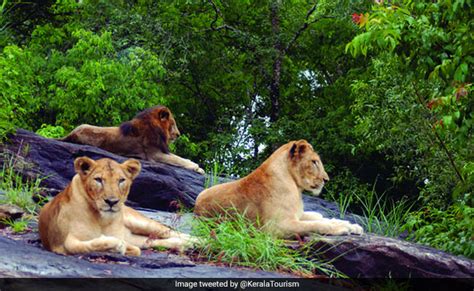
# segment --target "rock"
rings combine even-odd
[[[6,258],[0,265],[0,276],[17,277],[96,277],[157,278],[286,278],[293,277],[287,274],[254,270],[243,268],[234,268],[193,263],[186,255],[176,255],[164,252],[159,252],[143,250],[141,257],[134,257],[111,253],[97,253],[69,256],[60,255],[44,250],[40,242],[38,233],[34,231],[26,234],[17,234],[0,232],[0,258]],[[178,227],[186,224],[186,219],[181,220],[176,214],[161,212],[148,211],[141,212],[150,217],[166,222],[174,221],[179,223]],[[189,214],[185,217],[190,218]]]
[[[332,261],[337,270],[352,278],[470,278],[474,277],[474,261],[462,257],[454,256],[436,249],[402,240],[370,234],[363,235],[331,236],[317,236],[304,238],[308,243],[311,239],[317,241],[312,247],[316,253],[322,253],[317,259],[324,259],[328,261]],[[191,213],[177,214],[141,209],[142,213],[151,218],[171,226],[184,232],[189,232],[193,217]],[[324,213],[322,208],[311,209]],[[326,213],[330,218],[331,210]]]
[[[330,260],[336,258],[333,264],[340,271],[352,278],[466,278],[474,278],[474,261],[461,257],[451,255],[433,248],[397,239],[368,234],[360,236],[354,235],[316,238],[321,240],[313,247],[316,249],[321,249],[322,257]]]
[[[15,220],[21,217],[24,213],[23,209],[17,206],[9,204],[1,204],[0,207],[0,222],[3,220],[7,219],[11,220]]]
[[[187,259],[166,253],[145,252],[139,257],[128,257],[115,254],[96,253],[77,256],[64,256],[53,253],[23,241],[17,241],[0,236],[0,256],[7,259],[0,264],[0,274],[6,274],[10,277],[106,277],[151,278],[180,278],[187,277],[194,278],[227,277],[236,278],[257,277],[261,278],[280,277],[289,277],[283,274],[235,268],[223,267],[201,264],[195,264]]]
[[[55,195],[64,189],[75,174],[73,164],[74,159],[81,156],[87,156],[93,159],[108,157],[122,163],[126,158],[111,153],[92,146],[68,143],[42,137],[31,132],[19,129],[16,134],[11,136],[10,142],[6,146],[9,153],[19,153],[31,166],[18,169],[25,176],[30,178],[43,177],[41,186],[47,188],[50,194]],[[141,161],[143,170],[133,183],[129,198],[137,206],[163,210],[176,210],[179,206],[178,201],[186,207],[192,207],[196,197],[204,187],[205,176],[182,168],[156,162]]]
[[[336,259],[333,264],[341,271],[351,277],[371,278],[378,277],[413,277],[431,278],[454,277],[474,277],[473,260],[455,256],[427,247],[401,240],[366,234],[361,236],[344,236],[324,237],[314,246],[315,254],[321,248],[325,248],[324,256],[328,259]],[[65,257],[46,252],[33,245],[16,245],[0,237],[0,255],[5,254],[15,259],[0,270],[0,274],[6,273],[37,274],[33,276],[110,276],[103,270],[112,270],[115,276],[145,277],[152,276],[205,276],[214,277],[218,275],[236,277],[249,275],[248,270],[241,273],[232,273],[234,269],[224,269],[221,274],[211,272],[221,272],[208,265],[202,269],[187,266],[173,267],[162,267],[168,271],[159,274],[142,267],[137,267],[140,263],[130,263],[128,267],[106,264],[107,268],[74,257]],[[73,161],[78,156],[88,156],[94,159],[106,157],[122,162],[125,158],[91,146],[72,144],[44,138],[24,130],[18,130],[5,150],[16,153],[22,153],[27,147],[24,164],[34,164],[34,167],[22,167],[21,172],[28,177],[40,176],[45,178],[41,184],[55,195],[66,186],[74,174]],[[191,171],[165,164],[142,161],[142,171],[133,184],[129,198],[133,207],[151,208],[160,210],[175,211],[178,207],[177,200],[186,207],[193,207],[196,196],[203,190],[206,177]],[[183,231],[189,231],[192,214],[181,215],[141,209],[147,215]],[[305,210],[321,212],[325,217],[339,217],[339,210],[335,204],[316,197],[304,196]],[[33,262],[41,266],[40,261],[53,261],[52,266],[35,268],[22,254],[34,257]],[[343,218],[352,222],[360,221],[361,217],[349,213]],[[112,255],[99,260],[112,260],[118,256]],[[270,273],[251,273],[263,277]],[[175,264],[186,264],[182,260]]]

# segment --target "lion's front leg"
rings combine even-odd
[[[304,212],[301,217],[300,220],[305,221],[318,220],[324,218],[322,217],[324,216],[317,212]]]
[[[178,166],[184,168],[197,172],[201,174],[205,174],[205,171],[197,164],[188,159],[185,159],[176,155],[169,153],[171,154],[166,154],[159,152],[161,153],[157,153],[153,156],[153,160],[160,162],[166,163],[172,165]]]
[[[325,234],[330,235],[341,235],[353,233],[360,234],[364,231],[362,229],[360,226],[351,224],[349,222],[340,220],[323,218],[316,220],[306,220],[308,221],[292,219],[287,220],[283,221],[278,224],[279,230],[286,235],[290,235],[295,234],[303,235],[313,233]]]
[[[140,235],[135,235],[133,234],[127,238],[127,242],[136,246],[142,249],[157,247],[163,247],[171,249],[175,249],[182,252],[186,249],[192,248],[198,241],[193,237],[188,235],[184,236],[176,237],[162,238],[164,239],[157,238],[147,237]]]
[[[117,237],[105,236],[103,235],[97,238],[90,240],[82,241],[71,235],[66,238],[64,245],[66,252],[70,254],[75,254],[95,252],[114,252],[122,254],[126,254],[127,250],[127,243],[123,240],[116,238]]]
[[[359,234],[363,234],[363,229],[360,225],[356,224],[352,224],[348,221],[336,219],[335,218],[329,219],[323,217],[320,213],[314,212],[304,212],[300,220],[303,221],[323,221],[328,224],[332,225],[337,229],[339,225],[341,225],[345,226],[349,229],[350,233]]]
[[[124,217],[124,224],[133,234],[142,235],[147,237],[151,235],[162,238],[168,238],[172,236],[175,232],[169,228],[158,222],[146,217],[137,211],[132,208],[128,207],[123,207]]]

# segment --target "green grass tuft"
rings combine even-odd
[[[397,203],[389,201],[383,194],[378,196],[376,194],[374,189],[368,192],[364,195],[355,194],[355,199],[362,209],[364,219],[357,219],[359,224],[361,224],[367,232],[392,237],[398,237],[403,231],[403,227],[407,220],[413,204],[411,204],[405,200],[398,201]]]
[[[311,247],[311,242],[297,249],[288,247],[288,241],[275,238],[269,234],[261,230],[258,224],[254,225],[243,215],[232,212],[231,216],[228,211],[227,214],[214,218],[209,218],[199,217],[194,221],[193,230],[193,235],[197,236],[201,240],[201,244],[197,247],[198,256],[212,262],[223,263],[233,266],[241,266],[260,269],[268,271],[284,271],[294,273],[305,276],[311,276],[317,272],[332,277],[342,277],[343,275],[334,269],[330,262],[318,261],[310,259],[319,255]]]
[[[329,199],[337,203],[340,210],[339,217],[344,218],[348,209],[353,208],[360,209],[362,213],[362,217],[356,217],[356,222],[362,226],[366,232],[392,237],[398,237],[404,231],[403,227],[409,217],[411,208],[414,205],[406,200],[402,200],[395,203],[390,201],[384,194],[378,195],[375,190],[375,184],[371,190],[368,189],[360,193],[353,191],[345,195],[340,194],[336,195],[332,192],[328,192]]]
[[[29,221],[28,219],[22,218],[18,220],[8,219],[9,218],[0,220],[0,223],[6,225],[10,227],[14,233],[21,233],[27,230]]]
[[[16,205],[25,210],[29,214],[36,214],[37,210],[37,205],[32,198],[34,195],[39,196],[41,179],[25,180],[25,178],[20,174],[18,169],[29,166],[25,162],[11,154],[3,154],[2,156],[3,164],[0,173],[0,190],[4,192],[0,197],[0,204],[11,204]]]

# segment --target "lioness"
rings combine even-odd
[[[363,230],[361,226],[337,219],[328,219],[316,212],[304,212],[303,208],[302,191],[307,190],[315,195],[319,195],[325,183],[329,178],[318,155],[306,140],[290,141],[278,149],[260,166],[246,177],[238,180],[214,186],[205,190],[198,195],[194,212],[199,215],[212,216],[233,209],[244,214],[253,221],[259,220],[263,225],[263,229],[280,237],[286,237],[297,234],[301,235],[315,232],[323,234],[339,235],[351,233],[362,234]]]
[[[44,247],[51,251],[62,254],[74,254],[92,252],[115,252],[123,254],[139,256],[142,248],[161,246],[169,248],[183,249],[191,246],[195,239],[188,235],[174,231],[167,227],[142,215],[133,209],[124,205],[133,180],[141,170],[141,164],[136,160],[130,159],[121,164],[106,158],[95,161],[86,157],[80,157],[75,160],[74,165],[76,173],[69,185],[51,201],[44,206],[39,215],[39,229],[40,237]]]
[[[204,170],[197,164],[189,160],[170,153],[169,148],[169,143],[175,140],[180,134],[173,116],[170,110],[164,106],[156,106],[145,110],[136,115],[131,121],[124,122],[118,127],[101,127],[84,124],[77,127],[65,137],[58,140],[69,142],[95,146],[123,156],[139,158],[145,160],[161,162],[185,168],[204,174]]]

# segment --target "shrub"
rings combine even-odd
[[[473,226],[474,216],[474,209],[462,202],[450,206],[446,211],[429,207],[425,207],[418,211],[411,213],[408,218],[407,222],[404,227],[410,234],[409,238],[421,243],[458,255],[463,255],[474,260],[474,230]]]
[[[50,138],[59,138],[65,136],[66,131],[65,130],[62,126],[56,126],[44,124],[35,132],[38,134],[45,137]]]

